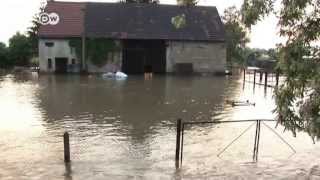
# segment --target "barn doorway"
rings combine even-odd
[[[166,73],[166,48],[165,41],[159,40],[126,40],[123,44],[123,56],[122,71],[128,74],[140,74],[144,73],[148,69],[155,73]]]
[[[67,73],[68,62],[68,58],[55,58],[55,73]]]

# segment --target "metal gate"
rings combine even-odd
[[[269,129],[285,144],[294,152],[292,153],[296,153],[295,149],[283,138],[275,131],[268,125],[264,122],[274,122],[277,120],[265,119],[241,120],[221,121],[213,121],[191,122],[184,122],[180,119],[178,119],[177,122],[176,146],[175,162],[176,168],[180,168],[182,164],[183,154],[184,140],[184,136],[185,126],[199,125],[204,124],[214,124],[233,123],[237,123],[252,122],[252,124],[247,128],[238,136],[229,143],[226,147],[222,149],[222,151],[218,153],[218,157],[224,152],[246,132],[254,125],[256,125],[255,136],[254,140],[253,155],[252,157],[254,162],[257,162],[258,160],[259,149],[260,137],[261,124]]]

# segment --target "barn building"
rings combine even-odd
[[[204,6],[189,7],[172,5],[150,4],[120,3],[71,2],[49,1],[45,9],[45,13],[49,15],[53,13],[58,16],[58,20],[54,23],[44,23],[40,26],[39,35],[39,47],[40,71],[46,73],[77,73],[83,71],[91,73],[102,73],[107,72],[122,71],[129,74],[144,73],[146,65],[150,67],[154,73],[224,73],[226,64],[226,54],[225,33],[223,24],[216,8]],[[99,37],[113,41],[119,48],[111,52],[108,50],[105,60],[98,65],[93,60],[87,56],[88,41],[91,39],[99,39]],[[76,39],[80,40],[81,44],[81,54],[77,53],[78,51],[69,42]]]

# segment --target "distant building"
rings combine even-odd
[[[39,33],[39,46],[40,72],[79,72],[83,70],[90,72],[106,72],[119,70],[128,73],[143,73],[146,66],[151,67],[152,71],[156,73],[185,72],[194,72],[217,73],[224,72],[226,64],[226,56],[225,33],[223,24],[216,8],[203,6],[189,7],[170,5],[122,3],[92,3],[49,1],[45,10],[46,14],[57,13],[59,20],[52,24],[41,25]],[[107,38],[115,41],[121,49],[109,54],[103,66],[95,66],[89,59],[77,57],[74,47],[70,47],[69,41],[76,38],[84,40],[91,38]],[[174,17],[184,17],[185,23],[182,28],[178,28],[174,22]]]

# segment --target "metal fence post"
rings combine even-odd
[[[70,162],[70,148],[69,137],[69,133],[67,132],[65,132],[63,136],[64,142],[64,160],[66,163]]]
[[[257,162],[258,160],[259,145],[260,141],[260,134],[261,124],[261,120],[257,120],[256,123],[255,139],[253,154],[253,161]]]
[[[260,140],[260,136],[261,124],[261,120],[258,120],[258,125],[257,123],[258,127],[258,134],[256,148],[256,157],[255,161],[257,162],[258,160],[259,148]]]
[[[175,162],[176,168],[179,168],[180,158],[180,152],[181,136],[181,127],[182,121],[183,120],[179,119],[177,121],[176,137],[176,147]]]
[[[253,161],[255,161],[256,157],[256,152],[257,142],[258,128],[258,119],[256,122],[256,126],[255,137],[254,142],[253,157]]]

